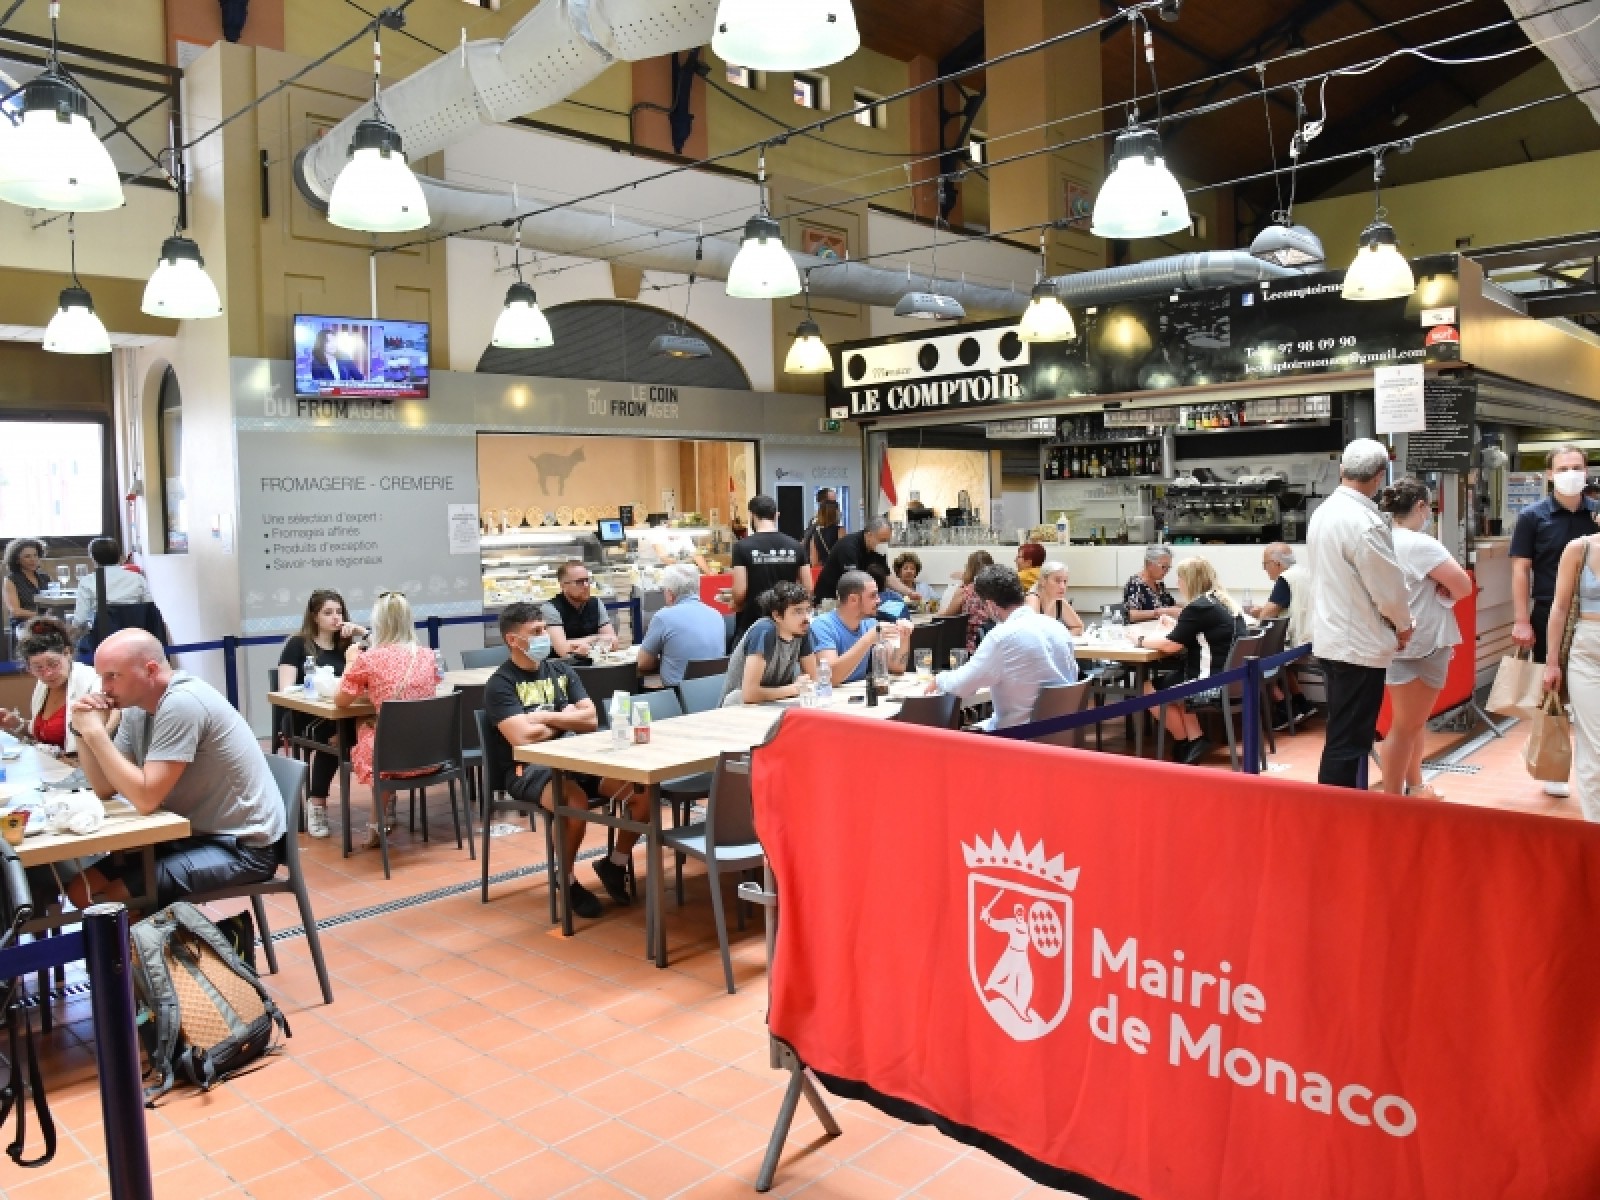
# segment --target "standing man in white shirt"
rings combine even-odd
[[[1009,567],[993,565],[981,569],[973,584],[974,590],[996,623],[968,662],[959,669],[938,673],[930,690],[972,699],[987,687],[994,713],[982,726],[986,730],[1006,728],[1030,721],[1041,688],[1073,684],[1079,675],[1072,640],[1062,623],[1028,608],[1017,571]]]
[[[1372,439],[1357,439],[1347,446],[1341,458],[1341,483],[1312,516],[1307,537],[1308,565],[1317,596],[1312,615],[1312,645],[1325,674],[1329,718],[1318,778],[1320,783],[1357,788],[1362,767],[1374,743],[1388,665],[1413,634],[1406,583],[1393,546],[1392,530],[1372,499],[1383,485],[1389,458],[1387,448]]]
[[[92,540],[86,548],[97,569],[81,581],[78,586],[72,624],[80,634],[93,628],[98,606],[98,575],[103,573],[107,605],[152,602],[152,596],[145,576],[121,565],[121,547],[115,539],[102,537]]]

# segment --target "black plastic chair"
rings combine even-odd
[[[462,757],[465,774],[466,798],[469,812],[476,809],[484,771],[484,755],[478,727],[473,715],[483,706],[484,685],[474,685],[456,688],[461,697],[461,723]]]
[[[306,887],[299,854],[298,831],[304,792],[308,776],[308,766],[300,760],[279,754],[266,754],[266,760],[284,805],[287,831],[278,848],[279,863],[287,869],[287,875],[256,883],[226,887],[182,897],[186,902],[198,905],[248,896],[269,973],[278,973],[278,963],[262,897],[284,893],[294,896],[325,1004],[333,1004],[333,993],[316,923]]]
[[[897,722],[930,727],[956,730],[961,728],[962,716],[960,697],[953,694],[938,694],[925,696],[910,696],[901,701],[899,711],[888,720]]]
[[[610,730],[609,703],[612,696],[617,690],[632,694],[638,690],[639,678],[636,665],[631,662],[602,666],[577,666],[573,668],[588,697],[594,702],[599,722],[599,729]]]
[[[683,677],[685,680],[714,676],[720,677],[725,675],[729,661],[729,655],[719,658],[691,660],[686,664]]]
[[[1083,679],[1069,685],[1059,685],[1041,688],[1031,715],[1031,721],[1036,722],[1052,718],[1076,714],[1082,711],[1089,698],[1093,680]],[[1085,742],[1085,728],[1040,735],[1029,740],[1039,743],[1082,749]]]
[[[1235,682],[1219,688],[1218,699],[1192,704],[1191,709],[1196,712],[1220,714],[1229,748],[1230,764],[1233,770],[1239,770],[1240,762],[1238,740],[1235,733],[1234,709],[1242,703],[1243,682]],[[1265,637],[1261,634],[1236,639],[1221,670],[1232,670],[1242,665],[1248,658],[1261,658]],[[1162,705],[1162,718],[1159,722],[1157,758],[1163,758],[1166,727]],[[1264,741],[1260,746],[1260,768],[1266,767],[1266,749]]]
[[[271,721],[269,751],[273,753],[295,751],[292,741],[293,731],[293,710],[270,705]],[[269,693],[281,691],[278,669],[276,665],[269,668]]]
[[[462,669],[475,669],[499,666],[510,659],[510,648],[503,645],[476,649],[466,649],[461,652]]]
[[[725,635],[724,639],[726,653],[731,656],[740,639],[737,629],[737,618],[734,613],[724,614],[724,623]]]
[[[912,632],[909,647],[914,665],[916,650],[928,650],[932,654],[935,671],[941,671],[948,668],[948,655],[941,661],[940,652],[944,639],[940,621],[934,620],[915,625]]]
[[[388,700],[379,708],[373,754],[372,783],[385,878],[391,878],[388,833],[383,817],[386,794],[408,791],[421,794],[421,822],[424,841],[430,840],[426,788],[443,784],[448,786],[458,849],[462,844],[461,816],[456,789],[456,781],[466,781],[461,735],[461,693],[454,692],[449,695],[417,700]],[[468,855],[476,858],[471,810],[466,811]],[[400,772],[427,772],[422,775],[398,776]]]

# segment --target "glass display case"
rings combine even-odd
[[[570,559],[586,562],[595,581],[594,596],[608,602],[625,602],[631,599],[637,578],[630,557],[608,554],[593,531],[577,529],[530,528],[481,536],[481,565],[485,612],[494,612],[515,601],[547,602],[558,592],[557,569]]]

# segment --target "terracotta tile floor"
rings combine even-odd
[[[183,1088],[146,1116],[159,1198],[388,1197],[748,1197],[778,1104],[783,1078],[768,1069],[763,1020],[765,950],[758,920],[733,938],[738,995],[724,993],[704,878],[691,872],[687,907],[667,906],[670,969],[658,971],[643,958],[642,908],[610,913],[567,941],[549,926],[543,874],[497,884],[486,907],[475,890],[337,925],[323,932],[337,1003],[322,1006],[303,937],[278,944],[282,972],[268,979],[294,1030],[280,1058],[203,1096]],[[833,1101],[845,1135],[829,1141],[803,1105],[772,1194],[827,1198],[994,1198],[1049,1194],[985,1155],[850,1102]],[[18,1200],[76,1200],[108,1193],[86,995],[56,1002],[57,1030],[40,1040],[62,1142],[54,1164],[32,1172],[0,1159],[0,1195]],[[304,843],[314,906],[321,919],[478,879],[478,865],[456,849],[436,800],[433,842],[396,835],[393,880],[385,882],[375,851],[341,859],[337,840]],[[1476,775],[1441,777],[1450,801],[1572,817],[1576,804],[1547,798],[1522,770],[1520,731],[1475,753]],[[1312,780],[1322,739],[1317,724],[1296,738],[1280,737],[1274,774]],[[544,840],[522,829],[492,840],[496,873],[541,863]],[[290,905],[271,903],[275,928],[299,924]],[[1459,737],[1430,735],[1429,753],[1440,753]]]

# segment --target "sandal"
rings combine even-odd
[[[375,849],[381,846],[381,837],[378,827],[374,824],[368,824],[364,836],[357,849]]]
[[[1406,794],[1411,797],[1441,801],[1447,800],[1445,795],[1437,791],[1429,784],[1422,784],[1414,787],[1408,786]]]

